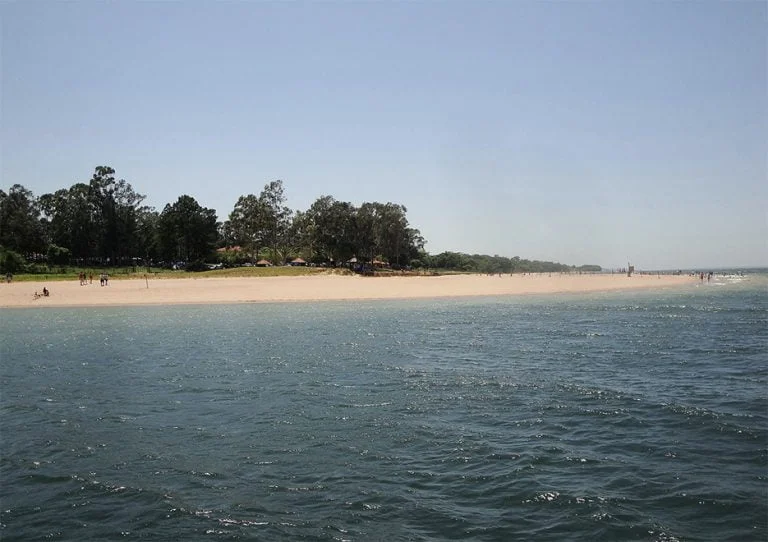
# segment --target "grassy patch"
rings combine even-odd
[[[52,268],[50,273],[18,274],[13,277],[13,282],[40,282],[77,281],[80,272],[85,272],[87,276],[93,275],[93,281],[98,283],[101,272],[108,272],[110,280],[144,279],[145,274],[154,279],[183,279],[261,277],[282,277],[320,275],[353,275],[353,272],[345,268],[336,268],[332,269],[313,267],[274,266],[276,267],[242,267],[194,272],[154,268],[147,273],[145,268],[122,268],[100,269],[66,268]],[[399,276],[424,276],[450,274],[468,274],[470,273],[451,270],[418,270],[406,272],[383,269],[378,269],[375,273],[376,277]]]
[[[145,268],[136,268],[135,272],[130,268],[123,268],[91,270],[74,268],[54,269],[49,273],[25,274],[18,274],[13,277],[13,282],[25,282],[78,281],[79,273],[85,272],[87,276],[93,275],[93,281],[98,282],[100,274],[104,272],[108,273],[110,280],[143,279],[145,274],[154,279],[188,279],[211,278],[244,277],[261,277],[302,276],[324,274],[352,274],[348,269],[329,269],[310,267],[303,267],[279,266],[277,267],[243,267],[195,272],[189,272],[181,270],[151,269],[148,274]]]

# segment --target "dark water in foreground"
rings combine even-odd
[[[1,356],[0,539],[5,540],[451,540],[766,540],[768,536],[768,282],[754,275],[750,280],[659,292],[460,300],[4,311]]]

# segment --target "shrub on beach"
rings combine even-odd
[[[201,260],[197,260],[190,262],[186,265],[185,269],[188,271],[195,272],[206,271],[209,269],[205,262]]]
[[[17,273],[25,270],[27,266],[27,262],[22,255],[14,251],[0,247],[0,273],[4,274],[7,273]]]

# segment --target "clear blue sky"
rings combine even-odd
[[[765,2],[412,2],[0,2],[2,31],[0,187],[21,183],[38,195],[89,179],[96,165],[111,165],[159,210],[185,192],[226,219],[240,194],[258,193],[269,180],[283,179],[291,208],[304,210],[321,194],[354,203],[391,201],[407,205],[409,221],[423,232],[430,253],[452,250],[618,267],[630,260],[640,268],[768,265],[768,54],[768,9]]]

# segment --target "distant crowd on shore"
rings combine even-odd
[[[93,283],[93,273],[87,274],[84,271],[79,274],[79,281],[81,286],[87,285]],[[109,276],[107,273],[101,273],[99,278],[101,287],[108,286]]]

